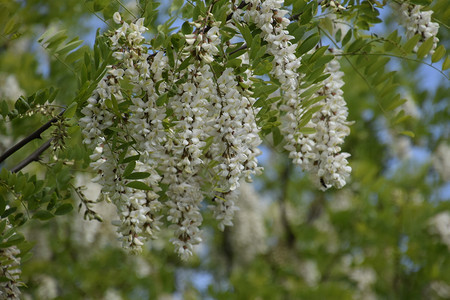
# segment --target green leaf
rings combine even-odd
[[[316,130],[313,128],[307,127],[303,127],[298,130],[299,133],[308,134],[312,134],[316,133]]]
[[[43,43],[46,48],[53,50],[55,50],[59,44],[63,42],[66,38],[67,40],[66,30],[63,30],[59,31],[53,35]]]
[[[407,115],[406,115],[404,110],[400,110],[397,115],[391,121],[393,125],[396,125],[405,121],[411,118],[411,116]]]
[[[430,51],[432,49],[434,42],[434,37],[430,37],[424,42],[422,44],[419,48],[417,52],[417,58],[420,59],[424,58]]]
[[[17,209],[17,207],[11,207],[7,209],[2,213],[1,217],[4,218],[5,218],[16,211]]]
[[[83,42],[83,40],[79,40],[77,37],[76,39],[68,43],[64,46],[60,47],[56,52],[57,54],[62,55],[66,55],[66,54],[80,46]]]
[[[24,113],[31,108],[27,101],[26,101],[24,97],[20,96],[15,103],[14,108],[20,113],[18,114],[22,114]]]
[[[165,93],[163,94],[158,98],[156,102],[157,106],[161,106],[167,103],[168,101],[168,93]]]
[[[342,36],[342,32],[340,28],[339,28],[336,33],[335,36],[336,42],[340,42]]]
[[[48,220],[54,217],[54,215],[50,212],[46,210],[39,210],[34,213],[32,218],[35,219],[44,220]]]
[[[191,61],[193,57],[191,56],[190,56],[184,60],[180,65],[181,66],[179,66],[177,71],[179,72],[187,68],[191,63]]]
[[[140,156],[139,154],[137,155],[127,157],[121,162],[119,163],[128,163],[130,162],[139,160]]]
[[[116,116],[121,117],[121,114],[119,108],[118,102],[116,98],[112,92],[111,95],[111,99],[112,109],[113,111]]]
[[[6,24],[4,28],[4,35],[8,35],[12,33],[17,30],[18,25],[14,19],[10,19]]]
[[[1,236],[3,232],[6,227],[6,222],[7,220],[5,219],[1,221],[0,224],[0,234]]]
[[[278,146],[282,141],[283,139],[283,135],[281,133],[279,128],[277,127],[273,127],[272,130],[272,134],[274,146]]]
[[[442,66],[442,69],[443,71],[450,68],[450,60],[448,56],[447,56]]]
[[[214,136],[209,136],[211,137],[206,138],[205,142],[205,146],[201,148],[202,150],[203,155],[205,155],[207,152],[209,148],[212,144],[214,140]]]
[[[323,46],[321,47],[315,51],[313,55],[309,58],[308,63],[312,63],[316,61],[318,59],[323,56],[324,52],[328,49],[328,46]]]
[[[414,132],[410,131],[403,131],[401,132],[400,133],[400,134],[412,137],[413,139],[415,136]]]
[[[136,161],[131,161],[126,167],[123,173],[123,175],[125,178],[132,173],[135,168],[136,164]]]
[[[0,248],[6,248],[12,246],[17,245],[24,241],[25,239],[23,235],[19,233],[16,233],[10,237],[6,242],[0,243]]]
[[[445,54],[446,53],[446,49],[445,49],[444,45],[439,45],[441,46],[437,47],[431,59],[432,63],[438,62]]]
[[[310,87],[301,94],[300,95],[301,98],[308,98],[319,90],[319,89],[323,87],[320,85],[313,85]]]
[[[24,263],[31,259],[31,258],[33,255],[33,253],[32,252],[28,252],[22,257],[21,258],[21,263]]]
[[[398,34],[398,30],[396,30],[390,34],[386,39],[387,40],[384,45],[384,49],[387,51],[390,51],[395,48],[398,43],[398,38],[399,40]]]
[[[133,181],[128,183],[127,182],[126,186],[129,187],[136,189],[143,190],[151,190],[153,189],[144,183],[139,181]]]
[[[147,172],[136,172],[132,173],[127,176],[124,177],[127,179],[135,179],[133,180],[148,178],[151,174]]]
[[[244,24],[242,25],[237,22],[235,24],[237,28],[238,28],[242,35],[244,39],[247,44],[247,45],[251,45],[253,38],[253,37],[249,28],[248,25]]]
[[[401,99],[399,94],[397,94],[393,100],[390,102],[392,102],[388,107],[386,110],[389,111],[393,110],[407,102],[407,100],[405,99]]]
[[[0,106],[0,113],[2,116],[6,116],[9,112],[9,108],[7,102],[8,101],[1,101]]]
[[[65,61],[70,64],[81,59],[84,55],[85,51],[84,47],[81,47],[70,53],[65,57]]]
[[[238,58],[234,58],[236,59],[232,59],[228,60],[225,66],[228,67],[233,68],[237,68],[241,66],[242,64],[242,60]]]
[[[307,26],[298,26],[301,25],[297,22],[295,23],[291,23],[291,25],[290,26],[294,24],[297,26],[295,28],[292,32],[289,28],[289,26],[288,25],[288,30],[289,30],[291,35],[295,38],[290,41],[293,43],[298,43],[300,40],[304,35],[307,29]]]
[[[360,38],[358,38],[349,46],[347,51],[350,53],[352,53],[356,52],[362,48],[366,43],[366,41],[364,39]]]
[[[66,109],[64,113],[64,117],[68,118],[72,118],[75,114],[77,108],[77,104],[76,102],[72,102],[72,104]]]
[[[271,71],[272,69],[272,63],[268,60],[262,60],[254,69],[254,74],[257,75],[265,75]]]
[[[352,30],[348,30],[348,31],[344,37],[342,41],[342,46],[344,46],[351,40],[352,36]]]
[[[259,50],[261,46],[261,38],[259,34],[257,34],[253,39],[251,44],[250,51],[249,56],[250,54],[250,59],[255,60],[257,57]]]
[[[316,33],[312,35],[311,35],[300,44],[296,51],[297,55],[300,56],[306,53],[317,45],[320,40],[320,36]]]
[[[326,98],[326,96],[324,95],[322,96],[320,96],[309,99],[303,102],[302,101],[302,106],[306,109],[312,105],[319,102],[320,101]]]
[[[432,3],[432,0],[410,0],[411,3],[418,5],[428,6],[429,5]]]
[[[390,58],[388,57],[381,57],[383,58],[379,58],[376,63],[374,63],[368,66],[365,71],[366,75],[371,75],[373,74],[382,68],[384,68],[386,64],[390,61]]]
[[[258,98],[264,95],[268,96],[269,95],[276,91],[279,88],[277,87],[279,86],[266,84],[266,85],[255,87],[254,93],[253,97]]]
[[[72,211],[73,209],[73,208],[72,204],[68,203],[64,203],[56,209],[55,214],[56,215],[63,215],[68,213]]]
[[[421,38],[422,36],[420,34],[416,34],[406,42],[403,46],[403,50],[407,53],[413,52],[412,51],[417,44]]]

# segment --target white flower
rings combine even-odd
[[[316,262],[312,260],[307,260],[301,263],[301,274],[307,285],[312,287],[316,286],[319,281],[321,277],[321,275]]]
[[[120,16],[119,12],[115,12],[113,15],[113,19],[116,24],[120,24],[121,22],[121,14]]]
[[[449,211],[445,211],[436,215],[432,218],[430,219],[429,224],[431,227],[431,232],[437,233],[440,237],[443,243],[447,245],[450,250],[450,213]]]
[[[240,185],[239,191],[234,192],[235,194],[239,192],[239,197],[234,201],[239,202],[239,210],[234,209],[231,213],[225,211],[225,215],[228,216],[236,210],[234,220],[234,225],[230,230],[230,236],[234,252],[240,254],[235,257],[239,261],[245,263],[252,261],[255,256],[267,251],[266,232],[264,221],[264,211],[263,206],[253,186],[247,183],[243,182]],[[225,201],[227,202],[234,199],[227,200]],[[227,218],[226,217],[221,219],[223,220]]]
[[[376,274],[374,270],[370,268],[366,268],[360,267],[362,268],[357,268],[351,271],[350,276],[350,278],[356,282],[359,290],[364,291],[370,289],[371,285],[376,282]]]
[[[405,27],[406,31],[406,37],[409,39],[415,35],[420,33],[421,37],[418,43],[414,48],[414,52],[417,52],[418,49],[425,40],[432,38],[433,40],[433,46],[429,54],[433,54],[439,40],[436,36],[438,32],[439,28],[439,24],[431,21],[431,16],[434,11],[421,11],[422,5],[416,5],[405,2],[399,4],[395,2],[390,2],[395,12],[399,13],[399,23]]]
[[[449,181],[450,179],[450,145],[444,142],[441,142],[435,151],[432,156],[432,163],[437,172],[442,178],[443,181]]]

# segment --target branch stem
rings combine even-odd
[[[48,140],[35,151],[25,159],[22,161],[17,165],[10,170],[13,174],[18,172],[29,164],[34,161],[38,161],[40,157],[40,156],[45,150],[49,148],[54,138],[52,138]]]
[[[30,142],[35,139],[41,139],[41,134],[45,131],[52,126],[52,124],[58,120],[60,116],[64,113],[65,110],[64,110],[60,112],[60,114],[56,117],[55,117],[42,126],[34,132],[9,149],[2,155],[0,157],[0,164],[10,156],[19,150],[24,146]]]

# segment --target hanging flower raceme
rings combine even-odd
[[[310,151],[311,155],[302,160],[301,164],[304,169],[309,171],[315,182],[322,190],[328,189],[331,185],[341,189],[346,183],[346,179],[349,177],[351,170],[347,160],[350,154],[342,152],[340,145],[344,143],[344,138],[349,135],[350,131],[348,125],[351,123],[347,121],[348,111],[341,87],[345,84],[342,78],[344,74],[340,69],[340,65],[337,56],[326,65],[325,72],[331,75],[323,81],[323,87],[317,92],[317,96],[322,96],[325,98],[314,105],[322,107],[318,111],[313,114],[308,126],[315,129],[316,133],[311,136],[313,143]]]
[[[115,20],[123,25],[110,36],[113,57],[119,62],[115,65],[111,66],[93,94],[88,100],[88,104],[81,112],[86,116],[80,120],[80,125],[83,129],[84,141],[94,152],[90,157],[92,161],[91,166],[99,173],[95,180],[102,185],[102,193],[110,198],[117,207],[120,219],[118,231],[124,247],[135,251],[139,251],[146,237],[153,235],[153,231],[159,229],[158,216],[154,213],[159,210],[160,205],[157,201],[158,183],[159,178],[144,152],[141,158],[134,162],[134,171],[138,174],[149,173],[149,177],[139,181],[155,188],[151,191],[145,192],[126,186],[132,181],[126,179],[127,168],[125,164],[120,164],[116,155],[129,156],[138,155],[136,150],[128,151],[124,148],[116,150],[112,144],[112,137],[128,140],[127,132],[134,132],[140,121],[135,118],[137,111],[132,111],[130,120],[126,122],[117,107],[126,101],[122,94],[120,83],[127,78],[137,92],[139,87],[144,86],[150,67],[147,61],[146,49],[141,45],[143,41],[142,33],[147,29],[143,26],[143,19],[139,19],[136,23],[129,24],[120,20],[120,16],[115,15]],[[135,97],[132,102],[137,105],[131,106],[131,110],[139,110],[139,102]],[[111,128],[119,128],[114,133],[104,134]],[[141,149],[146,147],[138,143],[134,149]],[[142,142],[143,139],[133,136],[137,141]]]
[[[285,113],[282,117],[282,126],[281,131],[285,137],[286,143],[285,148],[289,151],[291,159],[314,177],[316,182],[321,189],[326,189],[332,186],[343,187],[351,170],[346,159],[350,155],[346,153],[340,153],[341,149],[339,145],[343,143],[344,139],[349,133],[348,124],[346,120],[347,114],[346,104],[342,97],[342,89],[343,83],[338,61],[334,60],[328,64],[325,72],[331,75],[324,83],[324,88],[318,93],[326,98],[315,105],[323,107],[313,115],[307,126],[316,130],[315,134],[304,134],[300,132],[302,120],[306,112],[301,95],[304,90],[300,88],[303,76],[296,71],[301,63],[301,57],[297,57],[295,53],[297,46],[289,41],[293,38],[286,29],[290,22],[285,16],[287,12],[281,9],[283,1],[275,0],[260,1],[253,0],[248,2],[252,8],[244,13],[244,18],[255,23],[262,31],[262,36],[268,44],[267,53],[273,55],[273,67],[271,73],[280,82],[283,101],[281,108]]]
[[[431,16],[434,11],[421,11],[422,7],[421,5],[416,5],[405,2],[399,4],[395,2],[391,3],[393,9],[399,13],[399,24],[405,27],[406,31],[406,37],[409,39],[413,37],[414,35],[419,34],[421,35],[420,39],[416,46],[413,48],[416,53],[422,44],[426,40],[431,38],[433,40],[433,44],[432,48],[428,54],[433,54],[439,40],[436,36],[438,32],[439,28],[439,24],[431,21]]]
[[[216,74],[209,64],[218,53],[217,47],[220,42],[220,34],[213,20],[200,22],[194,33],[185,37],[186,43],[182,52],[174,53],[173,64],[178,67],[189,60],[189,64],[181,71],[172,66],[163,50],[151,55],[143,45],[145,28],[142,19],[130,24],[123,22],[119,14],[114,14],[114,21],[122,26],[110,34],[110,43],[116,63],[110,67],[82,111],[85,116],[80,121],[84,136],[84,143],[93,151],[91,167],[98,173],[96,180],[103,186],[102,191],[116,205],[120,219],[116,223],[124,247],[136,251],[140,250],[147,238],[152,238],[162,225],[165,217],[174,231],[173,243],[176,251],[182,259],[186,259],[193,254],[193,246],[201,242],[201,226],[203,218],[200,208],[203,199],[212,199],[212,209],[221,229],[232,224],[233,212],[237,209],[235,205],[236,193],[241,178],[247,178],[260,171],[255,157],[261,153],[257,147],[261,142],[254,115],[253,104],[255,100],[245,86],[251,87],[250,74],[245,78],[235,75],[232,68],[226,68],[222,74]],[[124,93],[123,81],[132,89]],[[166,200],[160,201],[162,194]]]
[[[172,240],[176,252],[184,260],[193,254],[194,246],[201,242],[201,227],[203,220],[202,202],[207,201],[220,230],[231,225],[234,213],[237,209],[240,179],[251,181],[251,175],[260,173],[257,157],[261,152],[257,147],[262,143],[256,117],[260,109],[255,103],[253,82],[258,81],[251,67],[238,69],[236,62],[244,66],[252,65],[248,53],[235,57],[231,65],[225,53],[230,53],[229,44],[222,42],[221,23],[214,20],[214,15],[207,11],[207,15],[191,23],[194,27],[192,33],[176,36],[184,42],[173,48],[163,49],[151,54],[145,44],[145,28],[143,18],[129,24],[116,12],[113,19],[121,27],[107,34],[115,62],[111,65],[82,110],[85,116],[80,121],[85,143],[92,151],[91,166],[98,174],[95,180],[102,185],[102,195],[111,200],[117,208],[120,219],[115,222],[123,247],[139,252],[147,239],[156,237],[156,233],[167,222],[174,233]],[[301,97],[303,74],[297,72],[302,60],[296,54],[297,44],[293,44],[287,28],[290,22],[280,0],[253,0],[237,7],[229,5],[233,13],[225,22],[232,31],[242,21],[257,24],[268,55],[273,57],[270,75],[279,82],[281,99],[281,131],[285,137],[285,146],[294,162],[311,173],[320,187],[343,186],[350,170],[346,160],[348,154],[340,152],[344,137],[348,134],[347,111],[342,96],[342,76],[337,59],[329,63],[325,71],[331,74],[316,96],[324,98],[315,106],[320,106],[307,125],[316,130],[314,134],[301,134],[306,108]]]

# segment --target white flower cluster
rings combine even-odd
[[[434,168],[441,177],[443,181],[450,181],[450,144],[449,144],[444,141],[438,145],[438,146],[432,155],[431,159]]]
[[[325,80],[324,86],[318,93],[326,98],[315,105],[323,106],[320,110],[313,115],[307,126],[316,130],[315,134],[303,134],[299,132],[302,119],[306,111],[299,95],[304,91],[299,86],[304,75],[296,72],[302,60],[294,54],[297,46],[289,41],[294,37],[288,34],[287,27],[290,22],[285,16],[287,11],[280,9],[284,1],[279,0],[253,0],[249,2],[252,8],[244,13],[244,19],[255,23],[262,31],[262,36],[268,44],[267,52],[274,56],[272,74],[281,84],[281,89],[284,102],[281,108],[285,113],[282,117],[283,125],[282,129],[286,142],[285,148],[290,152],[290,158],[304,170],[312,174],[317,185],[324,190],[334,186],[341,189],[346,183],[346,179],[351,171],[346,158],[351,156],[347,153],[340,153],[340,146],[350,131],[346,119],[348,114],[346,104],[342,96],[343,74],[340,70],[339,62],[335,59],[327,65],[325,72],[331,75]]]
[[[21,291],[20,293],[19,286],[23,284],[20,281],[20,276],[21,272],[20,265],[20,257],[19,259],[20,250],[15,246],[9,246],[11,247],[0,248],[0,276],[3,279],[0,283],[0,299],[20,299]],[[6,218],[6,225],[4,231],[11,229],[11,225],[10,225],[8,220]]]
[[[235,225],[231,228],[230,233],[231,244],[233,245],[233,251],[237,254],[236,259],[242,263],[248,263],[252,261],[255,256],[266,252],[268,247],[267,246],[266,239],[267,235],[264,222],[264,211],[262,207],[257,193],[253,186],[247,183],[241,183],[239,191],[239,201],[240,205],[235,217]]]
[[[438,32],[439,28],[439,24],[431,21],[431,16],[434,11],[421,11],[422,5],[416,5],[405,2],[401,4],[395,3],[397,2],[392,2],[392,7],[399,15],[399,24],[405,27],[406,31],[406,36],[408,39],[413,37],[414,35],[419,34],[421,35],[421,38],[416,46],[414,49],[415,53],[424,41],[430,38],[433,38],[433,46],[430,52],[431,56],[433,54],[439,40],[436,36]]]
[[[318,96],[324,96],[325,98],[317,103],[316,106],[321,106],[320,110],[314,113],[307,126],[315,129],[316,133],[309,135],[310,143],[302,146],[302,152],[297,152],[296,155],[297,162],[304,170],[308,170],[314,179],[316,184],[323,190],[327,189],[333,186],[341,189],[346,183],[346,178],[350,176],[351,169],[346,159],[351,155],[341,151],[340,145],[343,144],[345,137],[350,134],[349,123],[347,120],[348,112],[341,87],[345,84],[342,78],[344,74],[340,69],[340,65],[337,59],[335,58],[327,64],[325,70],[331,76],[323,81],[324,86],[317,92]],[[301,133],[298,138],[303,140],[308,138]]]
[[[159,112],[152,110],[151,103],[155,102],[144,103],[142,99],[132,97],[132,101],[134,105],[130,106],[131,118],[126,123],[124,115],[119,114],[118,106],[125,101],[121,91],[120,83],[126,77],[134,87],[133,92],[138,93],[144,89],[151,67],[147,61],[148,54],[142,45],[144,39],[142,35],[146,29],[143,25],[143,19],[139,19],[136,23],[129,24],[121,21],[120,15],[115,14],[114,19],[123,25],[111,35],[111,48],[114,52],[112,56],[120,62],[116,65],[111,66],[93,94],[88,100],[88,104],[81,112],[86,116],[79,120],[85,138],[83,142],[93,150],[91,167],[98,172],[98,176],[93,180],[102,185],[102,194],[108,196],[117,207],[120,219],[118,232],[124,247],[139,251],[146,238],[152,236],[154,231],[159,229],[159,218],[156,214],[161,205],[157,200],[157,193],[160,189],[158,183],[160,177],[152,164],[148,163],[147,140],[150,131],[145,127],[153,126],[151,122],[141,123],[150,119],[158,129]],[[123,158],[140,155],[137,160],[130,160],[136,164],[133,171],[139,174],[148,173],[149,177],[139,181],[153,189],[150,191],[140,191],[126,185],[133,180],[125,180],[126,164],[120,164],[117,155],[123,155]],[[125,141],[129,138],[127,132],[138,142],[132,151],[125,147],[121,149],[115,149],[110,140],[111,136],[105,135],[105,129],[117,128],[112,135],[116,134],[118,138]],[[145,149],[141,152],[136,152]]]
[[[256,156],[261,153],[257,148],[261,142],[252,107],[255,100],[239,83],[250,86],[252,81],[235,75],[232,68],[227,68],[220,74],[215,74],[210,65],[218,51],[217,46],[220,42],[219,31],[213,22],[204,25],[195,23],[196,29],[193,34],[186,35],[186,46],[181,53],[174,54],[173,66],[164,51],[152,54],[143,46],[145,29],[142,19],[130,24],[122,21],[119,14],[114,14],[114,22],[123,25],[110,36],[112,50],[117,63],[111,67],[81,112],[86,116],[79,121],[84,133],[84,143],[93,150],[91,167],[98,172],[97,180],[102,186],[102,193],[110,198],[117,207],[120,218],[118,230],[125,249],[140,250],[145,240],[159,230],[164,215],[170,223],[175,236],[172,240],[176,251],[182,259],[186,259],[193,254],[193,246],[201,242],[200,229],[203,219],[200,208],[204,199],[213,199],[213,211],[221,229],[232,224],[232,217],[235,210],[234,195],[241,178],[248,178],[259,171]],[[132,91],[125,94],[120,84],[125,79],[132,87]],[[185,60],[195,58],[182,70],[177,69]]]
[[[20,87],[15,75],[3,73],[0,73],[0,97],[1,101],[5,101],[6,104],[13,104],[13,101],[17,100],[20,96],[26,94]],[[10,117],[3,117],[3,115],[0,115],[0,122],[2,123],[0,127],[0,140],[2,141],[0,144],[0,153],[4,153],[7,149],[11,147],[13,142],[12,126],[11,122],[6,122]]]
[[[214,55],[218,54],[219,51],[217,47],[220,43],[219,34],[219,28],[214,25],[207,31],[202,33],[200,32],[185,35],[186,42],[190,46],[185,49],[187,51],[193,51],[203,61],[208,64],[212,63],[214,60]],[[198,23],[193,24],[200,29],[202,25]],[[212,17],[211,13],[208,17]]]
[[[4,100],[13,101],[17,100],[20,96],[25,94],[25,92],[21,89],[17,79],[15,76],[10,74],[8,75],[4,73],[0,73],[0,99]]]
[[[449,211],[445,211],[436,215],[432,218],[430,219],[429,224],[432,227],[430,228],[433,233],[437,233],[440,237],[443,243],[447,245],[450,251],[450,213]]]
[[[368,267],[357,267],[350,271],[349,275],[350,279],[354,281],[357,285],[358,289],[352,298],[357,299],[377,300],[376,294],[373,291],[372,287],[376,282],[377,278],[377,274],[372,268]]]
[[[309,260],[302,261],[300,269],[300,273],[304,280],[307,285],[311,287],[316,287],[320,280],[322,276],[318,267],[317,262],[311,259],[307,259]]]

